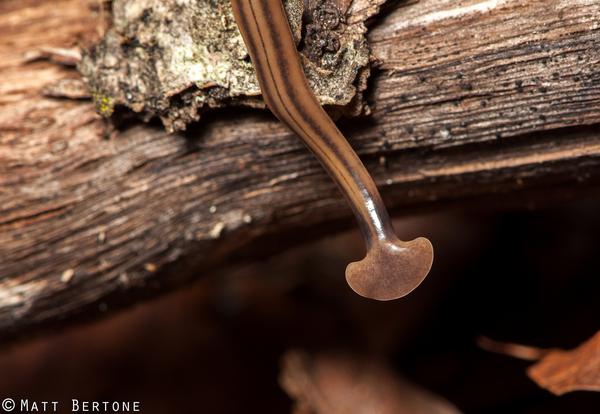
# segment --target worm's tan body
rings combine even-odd
[[[362,296],[380,300],[390,300],[405,296],[418,286],[428,273],[433,259],[433,250],[428,239],[419,238],[409,242],[400,241],[395,235],[387,212],[374,182],[359,158],[314,96],[304,73],[281,0],[232,0],[234,15],[256,70],[264,99],[271,111],[297,134],[315,155],[340,188],[354,211],[367,247],[367,255],[362,261],[351,263],[346,270],[346,278],[351,287]]]

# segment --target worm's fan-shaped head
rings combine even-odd
[[[371,246],[365,258],[360,261],[350,263],[346,269],[346,279],[351,288],[361,296],[382,301],[394,300],[405,296],[414,290],[426,277],[431,267],[433,260],[433,247],[428,239],[421,237],[408,242],[397,240],[379,241]]]

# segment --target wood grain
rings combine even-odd
[[[171,289],[223,265],[284,249],[298,231],[312,237],[350,223],[351,213],[319,165],[296,138],[265,111],[217,111],[184,134],[168,136],[158,124],[126,120],[112,126],[97,116],[91,102],[43,97],[42,89],[62,79],[79,77],[74,69],[49,62],[24,60],[25,54],[43,47],[69,48],[89,44],[103,29],[97,0],[4,0],[0,7],[0,337],[4,340],[73,320],[76,315],[92,315]],[[519,200],[534,192],[544,199],[574,188],[594,189],[600,173],[600,71],[600,2],[587,0],[561,1],[424,1],[389,3],[386,16],[375,22],[369,39],[380,66],[371,84],[372,117],[343,121],[339,125],[375,177],[387,203],[399,211],[413,211],[460,203],[463,207],[487,199]]]

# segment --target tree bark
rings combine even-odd
[[[1,340],[98,313],[99,303],[123,306],[183,284],[219,266],[276,252],[296,241],[323,234],[351,223],[351,211],[315,159],[290,132],[264,110],[216,110],[183,134],[168,135],[159,124],[128,120],[117,127],[99,117],[90,101],[46,97],[43,89],[64,79],[79,79],[76,70],[51,61],[26,59],[27,55],[46,47],[71,48],[90,44],[103,31],[100,0],[4,0],[0,5],[0,336]],[[405,212],[492,199],[517,200],[535,193],[537,201],[579,188],[592,190],[600,177],[600,93],[600,0],[510,0],[480,1],[424,0],[391,3],[372,26],[369,38],[378,66],[370,85],[372,116],[339,122],[342,129],[376,179],[389,206]]]

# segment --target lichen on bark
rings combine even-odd
[[[189,122],[198,121],[203,110],[234,105],[264,107],[254,70],[232,14],[230,0],[114,0],[112,4],[112,24],[101,41],[85,53],[79,67],[101,114],[109,116],[115,106],[126,106],[146,119],[158,116],[168,131],[184,130]],[[351,3],[347,0],[286,0],[285,4],[292,29],[298,45],[309,82],[322,104],[330,106],[335,112],[355,115],[368,110],[362,98],[369,72],[369,49],[365,36],[364,21],[375,12],[353,17]]]

